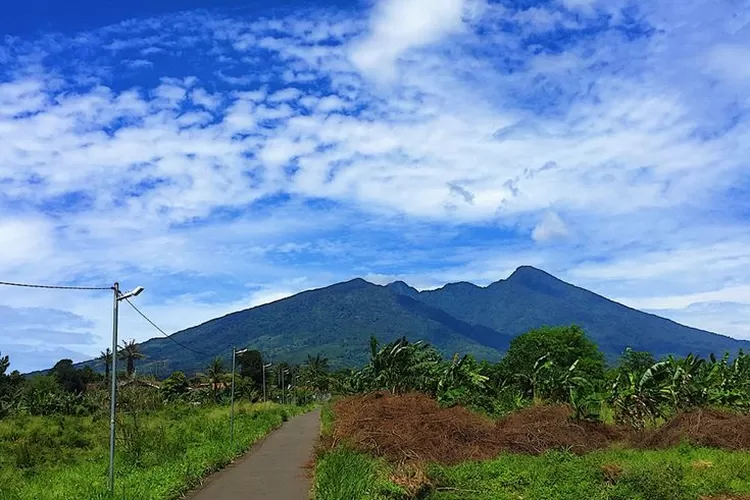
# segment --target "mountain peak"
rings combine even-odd
[[[403,281],[399,280],[386,285],[386,287],[395,293],[402,295],[413,296],[420,294],[417,290]]]
[[[562,283],[560,279],[545,271],[531,266],[525,265],[517,268],[505,281],[510,282],[517,282],[530,284],[531,283]]]

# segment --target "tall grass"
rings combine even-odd
[[[428,486],[423,488],[418,498],[438,500],[588,500],[698,500],[704,498],[746,498],[750,493],[750,453],[701,448],[684,445],[673,449],[650,451],[614,448],[579,456],[563,452],[552,452],[539,456],[508,454],[489,461],[469,462],[450,467],[433,464],[426,466]],[[323,454],[316,464],[315,500],[375,500],[415,498],[388,480],[394,469],[381,459],[340,447]]]
[[[345,447],[339,447],[322,454],[316,463],[315,476],[314,496],[315,500],[375,500],[398,499],[406,498],[406,494],[403,489],[389,481],[390,466],[382,460],[375,459],[367,455],[353,451]]]
[[[236,407],[234,447],[229,445],[229,412],[227,407],[198,407],[179,405],[148,413],[122,415],[119,421],[115,500],[164,500],[177,498],[208,474],[224,466],[258,440],[300,409],[267,403],[261,405],[241,404]],[[107,491],[108,445],[108,423],[106,419],[94,417],[27,417],[22,416],[0,421],[0,500],[57,500],[110,498]]]
[[[686,445],[671,449],[652,451],[621,449],[602,450],[581,456],[560,452],[550,452],[541,456],[503,455],[494,460],[479,462],[470,462],[451,467],[433,465],[427,470],[434,490],[430,498],[442,500],[506,500],[522,498],[529,500],[555,499],[564,500],[694,500],[723,495],[750,494],[750,453],[690,447]]]

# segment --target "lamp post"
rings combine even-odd
[[[272,366],[272,362],[267,364],[263,364],[262,372],[263,386],[263,400],[264,404],[267,400],[266,395],[266,381],[265,372],[266,368],[268,368]]]
[[[286,404],[286,387],[284,379],[284,374],[289,374],[289,370],[284,368],[281,372],[282,400],[282,404]]]
[[[144,288],[139,286],[130,292],[123,294],[120,291],[118,282],[115,282],[112,288],[114,292],[113,305],[113,327],[112,344],[111,387],[110,422],[110,445],[109,468],[109,485],[110,495],[114,495],[114,470],[115,448],[115,425],[117,380],[117,364],[118,330],[119,302],[138,295],[143,292]]]
[[[235,382],[236,360],[236,355],[241,354],[247,352],[247,349],[237,350],[233,346],[232,353],[232,366],[231,399],[230,422],[230,448],[233,447],[234,437],[234,404]]]

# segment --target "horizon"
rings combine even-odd
[[[750,74],[742,63],[750,57],[750,18],[733,2],[668,2],[581,0],[520,3],[478,0],[400,0],[244,2],[237,0],[109,3],[28,1],[7,6],[0,28],[0,143],[0,275],[0,281],[107,287],[117,280],[123,288],[146,287],[134,303],[169,333],[238,311],[357,276],[374,283],[402,281],[422,291],[458,281],[485,286],[525,264],[623,304],[694,328],[750,340],[750,214],[748,210],[750,141]],[[0,288],[0,350],[22,372],[50,365],[60,359],[86,360],[110,345],[112,297],[109,293]],[[143,342],[157,332],[126,307],[121,314],[120,337]]]

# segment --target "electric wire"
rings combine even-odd
[[[48,285],[32,284],[13,282],[0,281],[0,285],[9,286],[29,288],[46,289],[69,290],[112,290],[113,286],[105,287],[79,286]]]
[[[203,356],[211,356],[204,352],[196,350],[183,344],[176,340],[157,325],[135,306],[130,300],[126,298],[125,301],[144,319],[150,324],[158,331],[164,336],[169,339],[176,344],[196,354]]]

